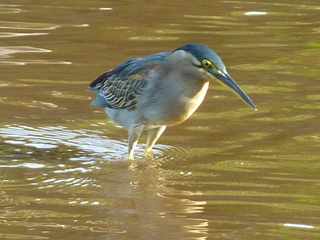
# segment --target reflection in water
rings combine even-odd
[[[60,126],[56,127],[46,127],[36,128],[25,126],[8,126],[8,127],[0,129],[0,136],[9,140],[4,140],[5,143],[28,146],[40,149],[49,149],[58,148],[61,144],[69,147],[73,147],[83,152],[87,152],[91,158],[98,156],[101,158],[105,158],[109,160],[116,158],[118,159],[126,155],[126,143],[114,140],[109,140],[93,133],[87,132],[83,130],[73,131]]]
[[[39,236],[49,236],[57,231],[72,231],[74,236],[78,230],[85,231],[91,236],[99,236],[106,233],[112,235],[127,234],[132,237],[147,239],[150,238],[157,239],[159,229],[167,229],[161,236],[170,239],[183,239],[188,235],[193,236],[197,239],[207,239],[208,223],[203,219],[187,219],[186,214],[198,214],[203,212],[204,201],[197,201],[181,200],[167,197],[168,193],[177,192],[168,185],[175,176],[174,172],[162,169],[160,165],[165,164],[166,159],[157,158],[157,162],[138,161],[131,163],[126,161],[104,162],[96,161],[108,155],[108,161],[112,159],[108,146],[114,147],[114,154],[119,158],[119,153],[127,149],[122,143],[114,141],[104,140],[96,134],[81,130],[73,131],[60,127],[54,127],[36,128],[24,126],[9,126],[0,130],[0,134],[8,148],[7,153],[12,154],[12,160],[1,161],[0,169],[7,172],[2,180],[2,190],[6,196],[28,189],[24,193],[14,197],[15,201],[36,207],[30,210],[10,212],[0,215],[6,218],[6,223],[15,228],[22,228],[27,225],[37,228],[47,227],[47,231]],[[55,209],[55,212],[37,209],[41,204],[50,209]],[[93,218],[89,217],[86,209],[90,209]],[[26,222],[23,218],[26,214],[31,219]],[[180,217],[176,218],[174,212],[179,211]],[[22,176],[14,181],[16,174]],[[39,221],[45,217],[47,223]],[[44,191],[51,194],[41,195]],[[91,146],[99,142],[99,146]],[[9,203],[7,198],[3,204]],[[72,148],[79,148],[80,152]],[[129,167],[132,163],[136,167]],[[63,223],[56,223],[62,219]],[[57,227],[62,224],[63,228]]]
[[[98,158],[111,161],[114,160],[126,160],[127,154],[127,143],[115,140],[109,139],[107,137],[98,135],[94,131],[78,130],[70,130],[65,127],[61,126],[54,127],[50,126],[37,128],[26,126],[18,126],[7,126],[4,128],[0,128],[0,137],[4,139],[3,143],[32,147],[45,150],[58,148],[62,146],[65,146],[77,149],[80,154],[85,152],[85,156],[73,157],[69,160],[85,160]],[[162,158],[161,153],[169,147],[162,145],[157,145],[155,149],[155,157]],[[175,153],[179,153],[178,148],[174,148],[162,159],[166,159],[168,156],[173,157]],[[143,156],[143,146],[139,145],[137,151],[138,155]]]

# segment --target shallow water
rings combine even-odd
[[[67,239],[258,239],[320,239],[320,157],[319,92],[320,62],[319,21],[320,6],[318,1],[295,1],[283,0],[263,2],[247,1],[202,1],[197,4],[191,1],[150,2],[146,1],[48,1],[15,0],[0,2],[0,235],[0,239]],[[175,48],[188,42],[201,42],[213,47],[223,58],[233,76],[253,98],[258,106],[259,112],[252,111],[230,92],[216,85],[211,87],[206,100],[191,120],[166,132],[156,147],[154,161],[143,159],[143,145],[139,145],[135,164],[126,160],[126,132],[112,124],[101,111],[88,106],[92,96],[87,86],[96,76],[130,56],[139,56]]]

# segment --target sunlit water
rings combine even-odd
[[[320,3],[316,1],[202,1],[198,3],[191,1],[157,1],[153,3],[146,1],[45,1],[16,0],[0,2],[0,239],[38,240],[53,239],[200,239],[320,239],[320,147],[319,103],[320,53]],[[214,48],[223,58],[233,76],[254,99],[260,111],[253,112],[227,90],[215,85],[211,87],[205,102],[189,122],[167,131],[156,146],[154,160],[143,159],[143,145],[138,146],[136,163],[126,161],[126,132],[112,124],[100,110],[89,108],[91,96],[87,86],[96,76],[130,56],[140,56],[178,47],[188,42],[200,42]]]

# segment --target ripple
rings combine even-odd
[[[183,16],[185,17],[183,18],[196,19],[207,19],[222,20],[227,20],[225,19],[231,20],[235,20],[235,18],[227,16],[220,16],[204,15],[194,15],[188,14]]]
[[[0,14],[17,14],[22,12],[23,11],[21,8],[17,8],[21,6],[20,5],[12,4],[0,4]]]
[[[273,180],[278,181],[290,182],[301,183],[320,183],[320,180],[316,179],[307,179],[303,178],[289,177],[283,177],[272,176],[268,177],[263,177],[263,179]]]
[[[85,160],[91,160],[97,157],[101,159],[112,160],[127,159],[127,144],[123,142],[109,139],[105,137],[86,130],[71,130],[61,126],[55,127],[50,126],[37,128],[26,126],[9,126],[4,128],[0,128],[0,137],[4,138],[7,143],[32,147],[38,149],[54,149],[60,147],[61,145],[76,149],[77,149],[82,153],[86,153]],[[140,145],[137,150],[138,155],[143,155],[143,147]],[[74,155],[70,157],[74,160],[84,160],[82,157],[78,158]],[[157,151],[158,153],[162,151],[163,147],[159,146]]]
[[[226,0],[223,2],[233,4],[239,4],[244,5],[242,4],[251,5],[255,5],[259,4],[261,6],[269,6],[280,7],[284,7],[287,9],[312,10],[319,10],[320,8],[320,6],[319,5],[311,4],[299,4],[291,3],[273,2],[263,2],[249,1],[245,2],[236,0]]]
[[[21,33],[5,32],[0,32],[0,38],[8,38],[17,37],[32,36],[37,36],[48,35],[48,33]]]
[[[320,142],[320,135],[313,134],[315,135],[302,135],[293,137],[294,140],[299,142],[301,143],[305,142],[303,143],[310,143],[319,144]]]
[[[245,22],[239,22],[238,19],[232,17],[220,16],[213,16],[193,15],[184,15],[184,17],[189,19],[194,23],[196,23],[198,27],[210,27],[215,27],[220,26],[224,27],[231,26],[248,26],[249,24]]]
[[[72,27],[84,28],[89,27],[90,27],[90,24],[74,24],[76,25],[72,25]]]
[[[218,112],[213,115],[212,113],[208,112],[201,112],[197,114],[194,118],[199,119],[221,119],[236,118],[240,118],[238,119],[244,118],[250,116],[255,116],[256,114],[256,113],[252,111],[248,111],[248,109],[244,108],[240,108],[236,110],[235,110],[220,112]]]
[[[58,98],[67,99],[84,100],[88,101],[88,97],[87,96],[72,94],[65,93],[58,91],[51,91],[50,93],[53,97]]]
[[[22,78],[24,79],[20,79],[20,81],[33,84],[50,84],[55,85],[59,84],[66,85],[83,85],[83,81],[75,81],[59,80],[59,81],[47,79],[30,79]],[[62,93],[62,92],[57,91],[53,91],[52,90],[51,95],[58,97],[61,97]]]
[[[44,164],[32,163],[21,163],[23,164],[7,165],[0,165],[0,168],[26,168],[35,169],[44,168],[45,166]]]
[[[261,16],[266,15],[269,13],[262,11],[247,11],[249,12],[245,12],[244,15],[249,16]]]
[[[4,233],[0,233],[0,238],[3,239],[12,239],[29,240],[47,240],[50,238],[48,237],[41,236],[37,235],[23,234],[8,233],[6,234]]]
[[[72,64],[72,62],[66,61],[46,60],[36,59],[38,60],[19,60],[13,59],[13,55],[23,53],[49,53],[53,51],[51,50],[42,48],[38,48],[29,46],[1,46],[0,49],[0,65],[22,65],[35,64],[56,65],[68,65]]]
[[[221,35],[225,36],[234,35],[242,35],[246,36],[249,35],[261,35],[265,34],[263,32],[255,31],[249,31],[226,30],[220,31],[196,30],[191,30],[173,29],[161,29],[154,31],[158,34],[182,34],[191,35],[196,34],[215,35]]]
[[[1,60],[0,63],[0,65],[19,65],[23,66],[32,64],[49,65],[71,65],[72,63],[73,62],[65,61],[57,61],[39,60],[33,60],[15,61],[7,61]]]
[[[101,11],[111,11],[114,9],[110,7],[99,7],[101,8],[97,8]]]
[[[272,11],[272,12],[254,11],[245,12],[243,11],[235,11],[231,13],[233,17],[234,16],[243,16],[241,15],[250,16],[265,16],[269,15],[276,16],[281,16],[285,17],[292,16],[304,16],[307,14],[303,13],[298,13],[282,12],[278,12]]]
[[[38,109],[47,111],[48,110],[55,110],[57,109],[62,110],[66,110],[66,108],[62,107],[50,102],[38,101],[34,100],[30,101],[10,100],[9,100],[6,98],[1,98],[0,96],[0,103],[3,103],[7,105],[16,106],[23,106],[29,108]],[[14,87],[24,87],[23,86],[17,86]]]
[[[273,116],[272,118],[266,117],[257,118],[255,119],[256,121],[271,122],[275,122],[279,123],[281,122],[285,123],[298,122],[305,122],[308,120],[310,120],[316,118],[316,116],[311,114],[298,114],[300,115],[286,116]]]
[[[258,42],[260,43],[239,43],[225,44],[226,47],[231,48],[281,48],[289,46],[287,45],[289,44],[275,43],[264,43]]]
[[[174,37],[164,36],[166,37],[160,36],[135,36],[133,37],[129,37],[129,40],[134,41],[174,41],[179,39],[179,37]]]
[[[42,177],[42,179],[34,179],[31,181],[31,185],[36,186],[38,190],[39,189],[47,189],[52,188],[57,189],[61,188],[65,189],[69,188],[78,188],[93,187],[95,188],[100,186],[96,185],[95,180],[91,178],[80,176],[82,175],[75,175],[78,173],[86,173],[90,171],[79,172],[75,171],[63,172],[58,172],[54,171],[51,175],[54,175],[54,173],[59,173],[62,175],[56,175],[56,177],[52,177],[46,178],[47,177]]]
[[[314,229],[315,227],[311,225],[302,224],[292,223],[286,223],[282,225],[286,227],[297,228],[310,229]]]
[[[47,53],[52,51],[50,50],[41,48],[37,48],[28,46],[4,46],[0,47],[0,58],[8,58],[10,55],[18,53]]]
[[[27,60],[23,61],[19,60],[10,60],[14,57],[11,56],[18,53],[47,53],[52,52],[52,51],[48,49],[32,47],[28,46],[3,46],[1,47],[0,48],[0,65],[25,65],[33,63],[34,64],[49,64],[60,63],[60,62],[44,60]]]
[[[47,23],[38,23],[24,22],[6,21],[0,21],[0,29],[11,29],[30,30],[54,30],[60,27],[60,25],[51,24]]]
[[[207,31],[191,30],[175,29],[159,29],[154,31],[156,32],[154,33],[161,34],[186,34],[190,35],[197,34],[201,34],[214,35],[217,33],[214,31]]]
[[[189,157],[191,152],[189,150],[182,147],[172,147],[174,146],[169,147],[165,145],[159,145],[159,144],[154,147],[154,152],[156,153],[155,158],[157,160],[162,163],[163,162],[165,162],[179,159],[183,159],[185,160]]]

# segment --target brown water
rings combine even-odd
[[[140,1],[2,0],[0,6],[0,239],[38,240],[53,239],[120,239],[242,239],[320,239],[320,128],[319,121],[320,99],[320,4],[318,0],[236,1],[153,1]],[[140,145],[136,164],[130,164],[126,159],[126,131],[113,126],[101,111],[89,108],[91,95],[86,86],[99,74],[131,56],[141,56],[178,47],[188,42],[200,42],[214,48],[223,58],[233,76],[255,100],[260,111],[254,112],[228,91],[219,87],[211,88],[205,102],[191,120],[182,125],[168,130],[156,147],[156,160],[144,161]]]

